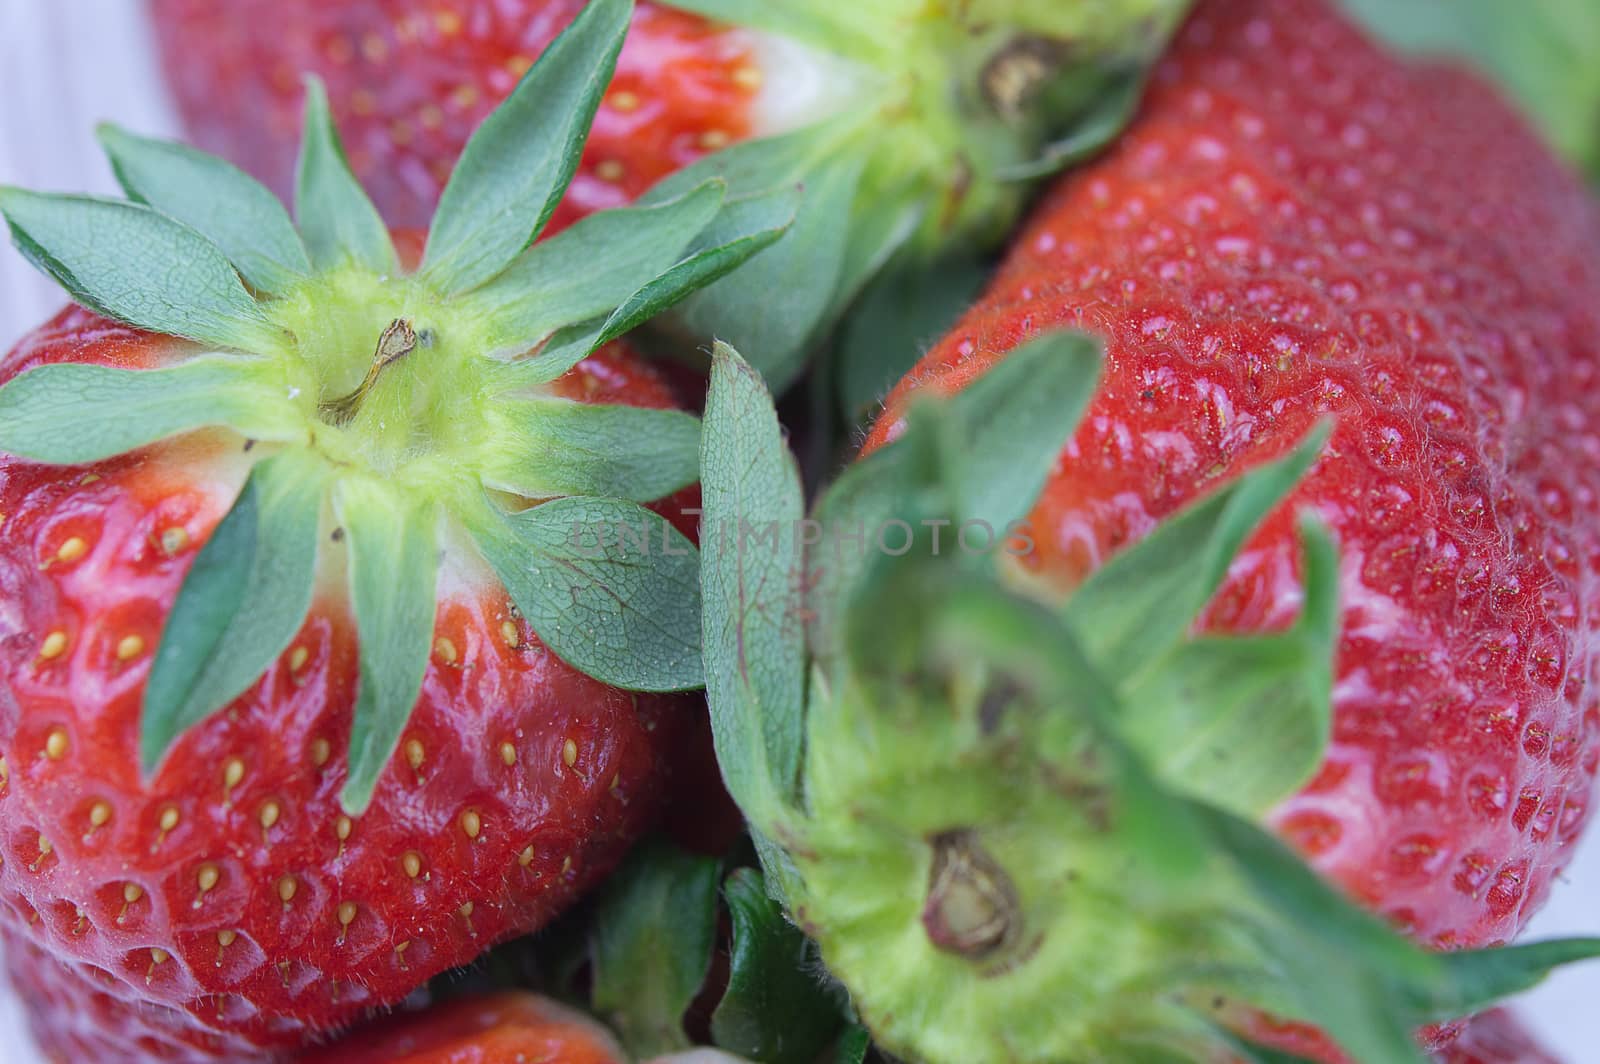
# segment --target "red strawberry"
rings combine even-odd
[[[425,226],[468,136],[582,7],[585,0],[528,0],[492,6],[467,0],[392,3],[259,0],[152,0],[152,12],[174,93],[196,144],[236,162],[285,196],[291,188],[305,72],[323,78],[355,172],[392,225]],[[757,35],[647,2],[640,3],[614,78],[599,111],[579,170],[551,226],[554,231],[589,213],[632,201],[663,176],[754,132],[777,132],[761,128],[760,103],[770,87]]]
[[[356,1019],[505,938],[539,926],[615,863],[662,805],[669,762],[696,709],[676,692],[700,684],[693,546],[657,512],[689,529],[699,430],[657,375],[609,338],[686,293],[685,275],[713,276],[777,238],[783,216],[706,235],[723,197],[715,182],[652,209],[605,215],[524,251],[563,191],[598,93],[580,89],[613,61],[629,18],[626,0],[595,0],[468,148],[418,262],[406,262],[345,166],[319,92],[311,98],[295,228],[265,190],[215,158],[109,129],[102,134],[120,180],[139,204],[0,189],[0,205],[19,247],[82,303],[29,337],[0,365],[0,585],[5,605],[0,661],[7,696],[0,714],[0,915],[13,972],[47,1051],[85,1059],[245,1057]],[[483,162],[554,159],[507,176]],[[648,532],[649,545],[617,542],[621,522]]]
[[[342,1041],[302,1056],[304,1064],[529,1064],[544,1060],[564,1064],[622,1064],[627,1058],[610,1033],[592,1019],[549,1000],[528,993],[504,992],[479,998],[467,997],[353,1032]]]
[[[1474,1018],[1452,1046],[1440,1054],[1441,1064],[1561,1064],[1559,1058],[1541,1047],[1536,1040],[1520,1023],[1513,1013],[1504,1009],[1497,1009]]]
[[[795,235],[736,286],[721,285],[684,316],[689,332],[734,341],[781,387],[799,372],[805,347],[876,272],[904,251],[915,265],[939,248],[995,245],[1020,213],[1029,177],[1052,171],[1103,141],[1124,116],[1134,83],[1186,5],[1182,0],[1124,0],[1092,4],[1046,0],[967,0],[956,6],[885,0],[846,5],[816,0],[729,4],[722,0],[643,0],[575,181],[554,223],[559,228],[598,208],[632,201],[662,177],[751,137],[776,138],[751,152],[709,159],[697,174],[727,172],[735,195],[801,182],[809,190]],[[391,222],[419,226],[431,210],[469,133],[581,7],[579,0],[151,0],[166,72],[194,138],[282,190],[290,181],[302,74],[312,71],[325,81],[355,169]],[[742,23],[737,27],[707,20],[696,11]]]
[[[1572,456],[1600,421],[1590,382],[1600,367],[1600,210],[1493,93],[1464,72],[1398,65],[1318,0],[1254,0],[1204,5],[1158,70],[1142,116],[1106,160],[1062,182],[1023,232],[987,296],[893,393],[867,447],[891,438],[906,400],[920,388],[959,388],[1037,331],[1068,324],[1108,338],[1106,382],[1031,520],[1039,535],[1033,575],[1062,589],[1227,475],[1281,453],[1325,415],[1339,418],[1329,454],[1292,498],[1334,528],[1345,556],[1345,633],[1338,656],[1333,746],[1318,777],[1274,814],[1274,824],[1324,873],[1418,938],[1442,947],[1507,940],[1539,905],[1583,825],[1600,753],[1600,701],[1584,688],[1597,664],[1582,595],[1600,555],[1600,477]],[[1247,631],[1283,625],[1301,600],[1288,510],[1247,547],[1204,618],[1209,630]]]
[[[1218,1060],[1241,1030],[1315,1060],[1420,1061],[1411,1033],[1526,987],[1554,963],[1596,955],[1597,940],[1477,951],[1512,938],[1542,901],[1584,824],[1600,754],[1593,586],[1600,557],[1600,400],[1600,209],[1492,92],[1462,72],[1409,67],[1371,45],[1323,0],[1218,0],[1202,4],[1155,75],[1141,114],[1107,157],[1064,179],[1023,232],[986,296],[895,390],[856,463],[791,538],[777,531],[801,514],[797,489],[746,370],[725,350],[712,382],[703,466],[707,677],[724,778],[763,839],[766,870],[885,1050],[927,1061]],[[803,558],[812,663],[804,667],[791,599]],[[1090,337],[1106,347],[1097,386]]]

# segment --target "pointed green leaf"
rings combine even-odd
[[[139,137],[108,123],[98,126],[97,135],[109,157],[118,180],[130,199],[144,203],[192,228],[216,244],[250,285],[261,292],[280,293],[310,272],[310,261],[283,205],[267,188],[228,162],[179,143]]]
[[[536,238],[555,210],[573,176],[601,98],[612,77],[632,13],[632,0],[591,0],[529,70],[507,100],[488,116],[464,149],[444,191],[428,237],[422,275],[448,294],[470,290],[496,276]]]
[[[1160,660],[1162,652],[1178,642],[1222,582],[1237,552],[1269,513],[1288,496],[1320,454],[1331,431],[1324,423],[1287,455],[1238,477],[1207,497],[1160,523],[1148,536],[1113,557],[1087,578],[1066,603],[1065,613],[1089,648],[1092,658],[1110,675],[1127,678]]]
[[[244,436],[260,440],[291,440],[304,438],[304,420],[282,393],[268,386],[260,364],[238,356],[203,355],[163,369],[133,370],[97,365],[61,363],[35,367],[0,387],[0,451],[51,464],[81,464],[123,453],[165,438],[202,427],[227,426]]]
[[[1083,72],[1086,81],[1081,90],[1086,98],[1081,113],[1071,120],[1060,123],[1069,133],[1060,139],[1045,145],[1034,159],[1004,168],[997,173],[999,180],[1030,181],[1060,172],[1067,167],[1091,158],[1112,143],[1134,118],[1143,97],[1145,88],[1144,69],[1106,71],[1092,65]],[[1070,110],[1065,107],[1050,108],[1050,113],[1067,114]]]
[[[1440,955],[1440,961],[1448,973],[1448,980],[1425,990],[1427,1018],[1439,1021],[1456,1018],[1481,1010],[1510,996],[1524,992],[1540,984],[1554,968],[1600,958],[1600,938],[1591,937],[1540,941],[1493,948],[1452,952]]]
[[[1267,911],[1259,942],[1281,974],[1280,987],[1297,1002],[1299,1017],[1325,1029],[1352,1058],[1377,1064],[1424,1064],[1426,1058],[1413,1042],[1413,1030],[1426,1020],[1398,989],[1410,986],[1435,985],[1442,973],[1438,955],[1427,953],[1345,898],[1281,842],[1254,823],[1197,802],[1187,806],[1214,843],[1231,860]]]
[[[596,346],[626,333],[742,267],[756,255],[779,242],[795,219],[793,191],[785,191],[728,205],[697,242],[698,248],[681,262],[634,293],[608,317]]]
[[[1326,529],[1314,520],[1303,529],[1306,597],[1300,622],[1288,632],[1263,636],[1201,638],[1184,644],[1122,691],[1122,734],[1146,759],[1154,772],[1172,789],[1244,815],[1260,815],[1297,791],[1321,766],[1331,734],[1332,667],[1338,632],[1338,551]]]
[[[36,193],[14,188],[0,188],[0,212],[9,224],[14,243],[27,259],[62,285],[76,302],[108,317],[155,332],[184,337],[221,347],[251,350],[272,349],[277,337],[223,252],[194,229],[147,206],[93,197]]]
[[[484,319],[497,347],[513,350],[528,349],[560,328],[608,315],[639,289],[679,262],[688,246],[715,217],[721,205],[725,185],[713,179],[681,196],[656,206],[624,208],[596,213],[531,248],[493,280],[467,297],[464,308]]]
[[[728,187],[728,200],[735,201],[769,194],[779,189],[798,186],[811,166],[828,155],[854,125],[853,120],[820,123],[777,136],[741,141],[664,177],[640,198],[640,204],[658,203],[679,196],[707,180],[722,180]]]
[[[751,258],[780,239],[793,216],[793,193],[783,192],[737,203],[725,209],[695,242],[686,258],[638,289],[605,318],[561,329],[535,356],[513,364],[514,372],[507,377],[518,388],[555,380],[602,345],[634,329],[697,290],[735,270]]]
[[[728,986],[710,1021],[713,1038],[718,1047],[765,1064],[814,1064],[843,1026],[842,1011],[821,978],[822,964],[816,948],[784,915],[777,903],[767,894],[761,874],[752,869],[738,869],[729,876],[723,888],[733,926]]]
[[[592,998],[593,1008],[617,1030],[626,1048],[642,1059],[690,1046],[683,1025],[684,1015],[706,977],[716,936],[718,860],[688,854],[662,841],[652,841],[636,849],[603,889],[594,919],[591,945],[594,973]]]
[[[677,410],[594,404],[552,399],[505,402],[495,409],[497,456],[482,473],[486,485],[531,499],[571,495],[603,496],[645,502],[662,498],[698,479],[701,423],[691,415]]]
[[[807,346],[825,327],[843,276],[852,227],[851,217],[866,158],[863,153],[849,151],[817,164],[803,178],[804,196],[793,224],[782,240],[743,269],[692,295],[674,315],[673,327],[696,338],[720,338],[741,351],[774,387],[781,391],[802,369]]]
[[[153,770],[179,735],[247,691],[297,634],[311,604],[319,540],[318,527],[328,471],[319,461],[297,452],[286,452],[256,464],[234,504],[195,558],[166,621],[145,688],[140,731],[140,764],[146,773]]]
[[[959,503],[959,519],[987,521],[999,534],[1007,525],[1028,515],[1095,392],[1100,377],[1101,345],[1097,339],[1077,332],[1055,331],[1040,336],[1019,347],[948,400],[955,452],[947,457],[949,486]]]
[[[698,557],[693,545],[660,515],[624,500],[569,496],[514,514],[479,514],[472,530],[478,546],[539,638],[562,659],[592,677],[623,689],[661,691],[687,690],[702,686]]]
[[[900,526],[917,525],[938,533],[928,546],[947,555],[961,552],[961,532],[966,522],[984,522],[992,534],[974,531],[975,543],[986,543],[994,556],[1004,551],[1011,527],[1029,512],[1098,384],[1100,344],[1084,334],[1057,330],[1030,341],[951,398],[923,398],[911,412],[910,424],[898,440],[853,465],[824,493],[813,514],[821,535],[807,568],[814,586],[810,640],[818,659],[828,659],[839,651],[837,613],[861,576],[870,553],[906,538]],[[939,512],[925,512],[928,503],[919,499],[930,490],[940,493]]]
[[[384,482],[350,477],[342,479],[335,494],[336,514],[346,533],[351,600],[358,634],[360,679],[351,731],[348,776],[340,797],[345,811],[356,814],[366,810],[383,769],[392,757],[420,694],[432,643],[437,602],[438,510],[431,502],[419,503]]]
[[[773,817],[794,800],[800,763],[805,693],[805,654],[803,626],[797,612],[799,582],[804,564],[798,534],[804,506],[798,470],[790,454],[770,396],[760,377],[730,346],[719,344],[715,350],[702,439],[702,570],[707,691],[717,755],[730,793],[757,826],[770,831]]]
[[[331,115],[324,85],[315,76],[308,76],[305,83],[306,98],[302,145],[298,168],[295,205],[300,231],[314,267],[326,271],[349,260],[379,275],[388,276],[398,272],[398,262],[387,227],[350,168]]]

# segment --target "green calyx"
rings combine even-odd
[[[670,0],[673,6],[763,32],[806,52],[832,88],[819,116],[789,133],[736,146],[688,169],[664,185],[675,189],[714,174],[726,178],[732,198],[798,184],[806,188],[806,199],[789,237],[741,274],[699,294],[670,318],[675,327],[695,337],[715,336],[746,352],[776,391],[785,387],[863,288],[891,263],[924,272],[944,255],[983,253],[1002,242],[1022,211],[1034,182],[1098,151],[1133,117],[1146,71],[1189,6],[1189,0],[984,0],[956,3],[896,0],[843,4],[782,0],[753,4],[732,0]]]
[[[100,133],[128,202],[0,189],[0,208],[21,251],[89,309],[141,328],[185,339],[161,365],[139,370],[67,363],[34,368],[0,388],[0,449],[35,462],[89,463],[195,430],[230,430],[255,463],[234,505],[196,558],[173,607],[147,682],[139,759],[152,772],[183,731],[239,697],[287,647],[303,623],[320,574],[342,574],[360,638],[360,673],[344,802],[353,812],[365,806],[417,700],[430,651],[441,558],[454,555],[494,572],[544,644],[572,665],[608,683],[643,691],[699,687],[697,552],[666,520],[642,506],[696,480],[700,424],[684,412],[579,403],[562,397],[552,383],[597,348],[735,268],[780,237],[794,215],[792,196],[748,197],[730,209],[724,181],[706,180],[644,206],[599,214],[546,241],[534,243],[568,185],[631,16],[630,0],[594,0],[570,25],[465,148],[433,223],[419,270],[407,273],[381,220],[347,166],[320,85],[310,83],[294,223],[267,191],[229,164],[180,145],[147,140],[108,126]]]
[[[718,352],[704,429],[704,626],[713,724],[726,782],[750,820],[770,887],[850,993],[854,1011],[888,1053],[924,1062],[1283,1061],[1243,1039],[1256,1013],[1317,1025],[1363,1063],[1421,1064],[1413,1031],[1530,986],[1554,965],[1600,954],[1600,941],[1580,940],[1450,954],[1427,953],[1350,903],[1260,826],[1265,813],[1299,788],[1321,763],[1329,730],[1331,665],[1338,620],[1338,551],[1318,521],[1301,520],[1303,610],[1288,631],[1239,637],[1194,636],[1191,627],[1242,546],[1323,451],[1325,426],[1288,453],[1229,482],[1118,555],[1066,598],[1014,580],[1005,553],[1028,550],[1026,516],[1094,390],[1099,364],[1089,338],[1055,333],[1025,346],[955,396],[914,407],[902,437],[848,469],[801,523],[802,497],[761,381],[730,349]],[[985,525],[997,536],[958,536]]]

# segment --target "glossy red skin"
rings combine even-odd
[[[422,759],[413,769],[405,746],[385,770],[370,809],[338,838],[339,800],[356,678],[356,643],[339,578],[326,581],[300,637],[249,693],[186,735],[151,782],[140,782],[134,757],[142,688],[165,614],[194,555],[238,491],[248,462],[238,437],[221,434],[78,468],[44,467],[0,456],[0,750],[8,769],[0,794],[0,920],[11,968],[42,1044],[74,1060],[246,1058],[266,1047],[296,1047],[312,1033],[400,999],[435,973],[469,961],[497,941],[537,928],[608,871],[661,811],[672,766],[701,712],[696,697],[627,694],[586,677],[547,652],[488,577],[442,586],[434,650],[418,705],[402,742],[420,742]],[[43,362],[80,361],[143,367],[169,355],[174,344],[70,308],[24,340],[0,365],[1,379]],[[586,361],[559,383],[567,397],[648,406],[671,405],[664,383],[626,351],[615,347]],[[65,650],[45,658],[42,641],[54,630],[66,633]],[[87,545],[80,557],[60,560],[59,546],[74,535]],[[691,490],[664,507],[688,529],[681,507],[698,499]],[[161,533],[181,527],[188,543],[169,554]],[[409,877],[402,862],[408,850],[421,857],[420,876]],[[129,635],[144,643],[127,661],[116,650]],[[203,864],[219,873],[210,890],[198,889]],[[269,830],[260,821],[268,801],[280,810]],[[89,819],[98,801],[111,813],[100,827]],[[295,893],[285,905],[278,889],[292,875]],[[168,807],[180,815],[170,832],[160,826]],[[230,788],[227,765],[235,758],[243,772]],[[479,818],[476,839],[463,824],[469,810]],[[328,742],[328,758],[318,765],[317,740]],[[125,883],[143,892],[125,907]],[[153,965],[152,946],[171,956]],[[222,930],[237,937],[219,949]]]
[[[231,159],[286,197],[292,185],[306,72],[323,78],[352,166],[392,225],[425,226],[456,158],[471,133],[582,6],[580,0],[157,0],[150,0],[166,72],[190,136],[200,146]],[[749,34],[644,1],[638,5],[616,76],[596,118],[581,168],[552,224],[557,229],[593,211],[629,202],[660,178],[751,132],[751,105],[762,81]]]
[[[558,1064],[626,1064],[627,1059],[610,1034],[594,1020],[530,993],[508,992],[481,997],[463,998],[415,1014],[398,1016],[355,1031],[341,1041],[300,1057],[302,1064]]]
[[[1561,1059],[1541,1046],[1509,1010],[1497,1009],[1473,1018],[1453,1046],[1437,1055],[1440,1064],[1563,1064]]]
[[[1343,632],[1337,652],[1334,733],[1322,770],[1270,822],[1323,873],[1422,942],[1445,948],[1508,940],[1540,905],[1586,821],[1600,749],[1596,643],[1600,583],[1600,215],[1586,193],[1492,90],[1462,71],[1405,65],[1370,44],[1323,0],[1216,0],[1202,5],[1156,73],[1141,116],[1108,155],[1059,182],[1019,237],[987,294],[892,393],[867,448],[892,438],[915,391],[959,389],[1026,339],[1054,326],[1081,326],[1109,343],[1103,386],[1030,519],[1039,545],[1035,573],[1063,588],[1162,518],[1246,468],[1283,453],[1327,415],[1338,416],[1331,448],[1285,507],[1248,546],[1202,622],[1208,630],[1263,630],[1290,623],[1302,598],[1290,511],[1310,507],[1335,529],[1342,547]]]

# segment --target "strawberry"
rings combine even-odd
[[[354,170],[392,225],[425,227],[464,143],[483,118],[506,97],[529,66],[582,7],[583,0],[530,0],[491,8],[467,1],[390,3],[250,0],[221,5],[202,0],[153,0],[152,12],[168,75],[187,128],[198,145],[235,162],[285,196],[292,187],[303,74],[311,71],[323,79]],[[759,35],[646,1],[638,6],[615,76],[604,98],[577,173],[549,228],[552,233],[593,212],[633,201],[663,177],[736,140],[780,128],[760,129],[772,69],[759,53]]]
[[[1600,753],[1600,702],[1584,686],[1594,668],[1582,589],[1600,541],[1594,521],[1600,480],[1570,458],[1573,434],[1600,420],[1585,398],[1600,355],[1600,210],[1491,91],[1462,71],[1404,67],[1369,43],[1320,0],[1258,0],[1202,8],[1158,72],[1141,118],[1109,158],[1058,186],[1025,230],[985,298],[892,394],[867,448],[888,440],[913,392],[961,386],[1038,330],[1071,324],[1107,338],[1106,384],[1030,520],[1040,537],[1030,576],[1061,590],[1231,472],[1280,454],[1322,416],[1339,418],[1330,453],[1292,498],[1333,527],[1347,559],[1332,746],[1315,779],[1273,813],[1273,824],[1322,872],[1419,939],[1444,948],[1508,940],[1539,907],[1584,823]],[[1248,631],[1281,626],[1300,597],[1292,522],[1282,515],[1248,546],[1202,620],[1209,631]],[[1445,176],[1471,157],[1472,180]]]
[[[78,301],[0,362],[0,561],[6,604],[0,662],[7,697],[0,722],[0,916],[12,971],[48,1051],[90,1059],[241,1057],[298,1043],[392,1001],[502,939],[538,927],[614,864],[661,806],[670,760],[696,709],[678,693],[700,685],[693,547],[687,536],[699,425],[615,336],[776,240],[793,208],[779,200],[727,217],[718,181],[654,206],[601,214],[528,248],[562,195],[631,13],[627,0],[594,0],[467,146],[419,256],[400,252],[346,166],[319,87],[310,93],[297,197],[298,229],[264,187],[212,156],[107,128],[101,137],[132,203],[0,189],[0,206],[18,247]],[[635,522],[650,542],[618,543],[608,528]]]
[[[508,991],[476,998],[468,997],[356,1031],[342,1041],[302,1056],[304,1064],[493,1064],[518,1064],[536,1061],[558,1061],[562,1064],[623,1064],[628,1059],[609,1032],[591,1018],[536,995]]]
[[[798,489],[759,386],[725,349],[708,400],[702,471],[708,693],[724,777],[756,829],[768,874],[885,1050],[930,1062],[1281,1059],[1420,1061],[1411,1033],[1526,987],[1553,964],[1600,952],[1597,940],[1497,949],[1538,907],[1584,825],[1600,751],[1588,601],[1600,550],[1600,481],[1586,455],[1600,420],[1591,382],[1600,359],[1600,211],[1495,93],[1461,72],[1406,65],[1371,45],[1323,0],[1220,0],[1201,6],[1155,74],[1141,114],[1106,157],[1063,180],[1024,231],[983,299],[890,395],[858,461],[802,521]]]
[[[1186,0],[968,0],[956,6],[885,0],[846,5],[812,0],[644,0],[639,8],[578,175],[553,224],[561,227],[598,208],[630,202],[664,176],[699,162],[685,181],[723,172],[737,194],[800,182],[809,190],[792,238],[737,280],[716,287],[685,309],[678,325],[697,339],[717,335],[748,350],[778,386],[795,377],[806,350],[866,281],[891,260],[921,262],[936,249],[997,244],[1022,208],[1028,179],[1055,169],[1101,141],[1123,119],[1139,77],[1186,5]],[[580,8],[582,0],[233,0],[151,0],[165,68],[185,120],[196,139],[281,189],[288,187],[303,71],[324,78],[356,171],[390,221],[417,226],[430,211],[468,134]]]
[[[1439,1056],[1442,1064],[1562,1064],[1558,1057],[1543,1048],[1509,1010],[1497,1009],[1474,1018],[1454,1044]]]

